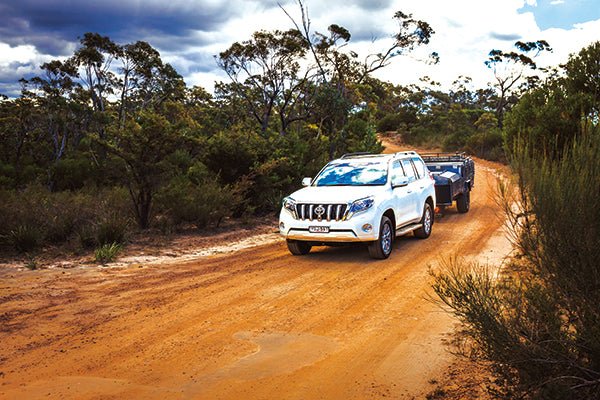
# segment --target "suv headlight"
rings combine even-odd
[[[296,207],[296,203],[295,200],[290,197],[287,197],[283,199],[282,203],[282,207],[290,213],[295,218],[293,219],[297,219]]]
[[[374,198],[370,196],[365,198],[359,199],[355,201],[350,205],[346,219],[350,219],[353,215],[361,213],[366,211],[372,207],[374,203]]]

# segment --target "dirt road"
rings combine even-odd
[[[122,268],[84,268],[32,271],[0,270],[0,399],[102,399],[123,398],[166,399],[309,399],[422,398],[432,387],[430,380],[440,376],[452,360],[443,343],[454,326],[451,318],[425,299],[429,286],[428,267],[454,254],[496,261],[510,250],[501,233],[501,221],[492,194],[495,183],[493,164],[477,162],[477,181],[469,214],[459,214],[453,209],[435,223],[431,238],[422,241],[409,236],[396,240],[391,258],[381,261],[370,260],[366,248],[318,248],[305,257],[291,257],[282,240],[226,255],[207,256],[186,263]]]

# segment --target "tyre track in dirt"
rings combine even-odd
[[[185,263],[134,268],[51,270],[19,272],[1,270],[0,316],[4,315],[0,332],[0,398],[14,399],[57,398],[255,399],[422,398],[432,386],[427,382],[439,375],[452,360],[443,343],[453,329],[454,321],[426,299],[429,289],[428,268],[455,254],[481,260],[506,253],[509,249],[502,240],[502,224],[493,196],[496,165],[477,160],[477,175],[470,213],[460,215],[453,209],[435,223],[432,235],[427,241],[409,237],[398,238],[389,260],[372,261],[364,247],[318,248],[305,257],[289,256],[283,240],[230,254],[212,256]]]

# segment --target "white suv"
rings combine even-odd
[[[314,179],[303,178],[304,187],[283,200],[279,226],[280,232],[286,239],[290,252],[295,255],[307,254],[314,245],[328,245],[351,242],[367,242],[370,255],[375,258],[383,259],[390,256],[394,237],[413,232],[417,238],[426,238],[430,236],[434,220],[434,211],[436,204],[434,181],[420,156],[412,151],[389,154],[372,154],[358,153],[348,154],[327,164]]]

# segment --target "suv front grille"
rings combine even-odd
[[[347,208],[347,204],[322,204],[304,203],[296,204],[296,213],[299,219],[304,220],[325,220],[329,221],[333,220],[338,221],[343,219]]]

